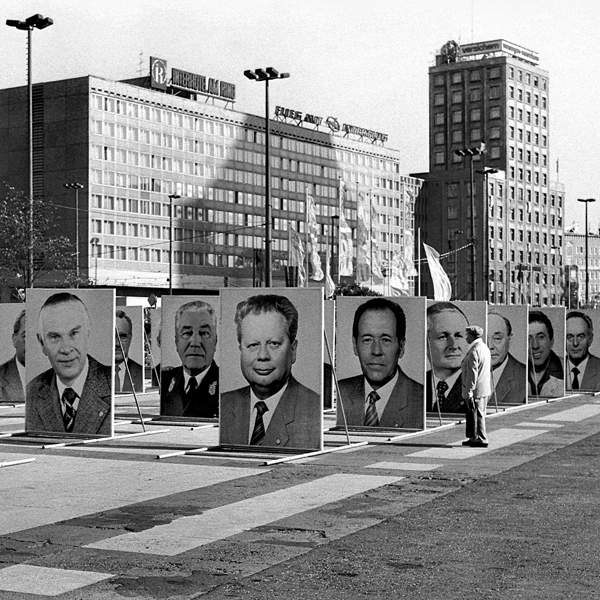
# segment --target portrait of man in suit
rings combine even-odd
[[[553,351],[554,343],[554,329],[549,317],[541,311],[529,311],[529,326],[528,330],[529,344],[529,364],[528,375],[530,395],[541,397],[559,397],[563,395],[564,389],[564,377],[563,364],[559,356]]]
[[[428,352],[431,368],[427,374],[427,411],[435,411],[439,410],[443,413],[465,412],[465,403],[462,397],[461,364],[468,350],[469,345],[466,340],[466,329],[469,325],[467,317],[460,308],[449,302],[442,301],[431,305],[427,308],[427,332]]]
[[[526,365],[516,359],[510,352],[510,347],[513,337],[511,321],[504,316],[497,313],[489,313],[488,318],[488,344],[491,354],[492,376],[493,393],[498,404],[521,404],[526,402],[527,392]]]
[[[566,317],[567,380],[566,381],[567,389],[574,390],[596,391],[600,390],[600,359],[589,352],[594,338],[592,320],[588,314],[578,311],[570,311]]]
[[[175,315],[175,343],[181,366],[164,368],[161,373],[161,407],[160,414],[166,416],[177,416],[201,418],[217,418],[219,411],[219,368],[214,360],[217,342],[217,316],[212,305],[204,301],[198,300],[185,303],[179,307]]]
[[[220,435],[222,444],[249,445],[306,449],[320,449],[322,433],[322,403],[319,395],[296,380],[291,372],[297,353],[298,310],[286,296],[271,294],[251,296],[237,305],[235,317],[236,333],[239,346],[241,371],[249,385],[223,394],[221,401]]]
[[[403,428],[423,428],[423,403],[424,387],[404,373],[398,363],[404,354],[406,339],[406,316],[400,305],[388,299],[378,297],[361,304],[355,311],[352,330],[353,353],[358,357],[362,374],[344,379],[339,382],[341,398],[348,426]],[[343,425],[343,417],[340,410],[337,419],[338,426]]]
[[[15,321],[13,328],[12,340],[12,344],[15,349],[15,355],[0,366],[0,402],[25,402],[25,396],[24,392],[25,386],[25,355],[26,323],[26,311],[22,310]]]
[[[129,316],[122,310],[117,310],[115,322],[115,372],[114,376],[115,382],[115,392],[130,392],[134,391],[139,392],[143,392],[143,367],[138,363],[128,356],[133,336],[133,325]]]
[[[100,363],[87,353],[92,329],[87,309],[79,297],[69,292],[59,292],[46,299],[39,313],[37,338],[52,367],[28,382],[26,400],[26,427],[27,431],[111,435],[112,431],[111,398],[111,388],[112,368]]]

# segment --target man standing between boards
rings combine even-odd
[[[466,405],[466,435],[468,439],[464,441],[463,445],[473,447],[488,447],[488,440],[486,434],[485,418],[488,399],[491,393],[491,352],[482,339],[483,329],[477,326],[470,326],[466,328],[466,341],[470,346],[466,355],[462,362],[461,367],[462,394]]]

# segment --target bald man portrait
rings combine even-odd
[[[498,404],[525,404],[527,396],[527,376],[526,365],[516,359],[510,352],[510,348],[513,338],[512,325],[509,319],[502,315],[493,312],[488,315],[488,344],[491,354],[493,393]]]
[[[44,303],[39,313],[37,338],[44,354],[52,366],[27,384],[26,405],[26,431],[102,435],[112,434],[111,395],[112,367],[101,364],[88,353],[91,331],[91,323],[87,308],[79,297],[69,292],[59,292],[49,297]]]
[[[0,402],[17,402],[21,403],[25,401],[25,350],[26,328],[26,311],[22,309],[13,326],[12,344],[15,349],[15,355],[0,366]]]

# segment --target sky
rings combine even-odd
[[[125,79],[147,74],[150,55],[166,59],[169,66],[236,84],[236,110],[263,115],[264,111],[264,87],[245,79],[243,70],[271,66],[291,77],[270,84],[271,107],[278,105],[320,116],[337,116],[340,121],[385,133],[390,137],[385,146],[399,150],[402,174],[425,172],[428,168],[428,68],[434,64],[436,51],[451,39],[463,44],[502,38],[540,53],[540,67],[550,72],[549,116],[551,180],[557,180],[556,164],[559,160],[558,180],[566,186],[565,226],[577,219],[584,231],[584,205],[576,199],[598,197],[598,204],[589,206],[589,225],[597,230],[600,213],[600,182],[597,175],[600,140],[597,109],[600,80],[597,76],[600,59],[600,2],[589,0],[365,0],[108,0],[93,2],[77,0],[0,0],[0,19],[24,19],[36,13],[54,19],[54,26],[33,33],[33,83],[90,75],[114,79]],[[0,31],[0,56],[4,56],[0,79],[0,89],[26,84],[26,33],[4,26]]]

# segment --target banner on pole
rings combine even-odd
[[[434,300],[439,301],[448,301],[451,299],[452,291],[451,283],[446,273],[440,263],[439,254],[434,248],[423,243],[423,245],[426,255],[434,288]]]

